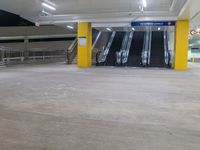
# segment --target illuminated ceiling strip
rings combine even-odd
[[[42,5],[43,6],[50,9],[55,11],[56,9],[56,8],[48,4],[43,2]]]
[[[147,1],[146,0],[142,0],[143,7],[147,7]]]

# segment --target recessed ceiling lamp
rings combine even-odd
[[[111,28],[106,28],[106,30],[111,31],[112,31]]]
[[[143,7],[147,7],[147,1],[146,0],[142,0]]]
[[[73,30],[74,28],[75,27],[69,25],[66,27]]]
[[[55,6],[53,6],[44,2],[42,2],[42,6],[43,6],[54,11],[56,10]]]

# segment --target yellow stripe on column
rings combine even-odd
[[[176,23],[176,30],[175,47],[175,52],[174,69],[177,70],[187,70],[188,62],[188,47],[189,39],[188,41],[189,25],[189,21],[187,20],[178,20]]]
[[[78,55],[77,59],[78,63],[78,67],[84,67],[82,68],[91,67],[92,63],[92,30],[91,23],[87,22],[79,22],[78,25]]]

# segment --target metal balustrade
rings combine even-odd
[[[65,51],[63,50],[55,51],[24,51],[14,50],[10,48],[6,47],[0,47],[0,65],[7,65],[15,63],[17,64],[22,63],[34,62],[39,61],[44,61],[42,62],[53,60],[58,60],[62,59],[64,62],[65,58]]]
[[[98,63],[100,63],[105,62],[105,61],[110,50],[112,44],[115,36],[116,34],[115,30],[113,33],[112,31],[112,34],[106,47],[107,48],[104,48],[102,52],[101,51],[100,55],[98,59]]]

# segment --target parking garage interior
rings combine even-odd
[[[200,144],[200,50],[200,17],[199,0],[86,0],[78,1],[62,0],[58,1],[52,0],[37,0],[33,1],[21,0],[0,0],[0,7],[0,131],[0,150],[134,150],[199,150]]]

